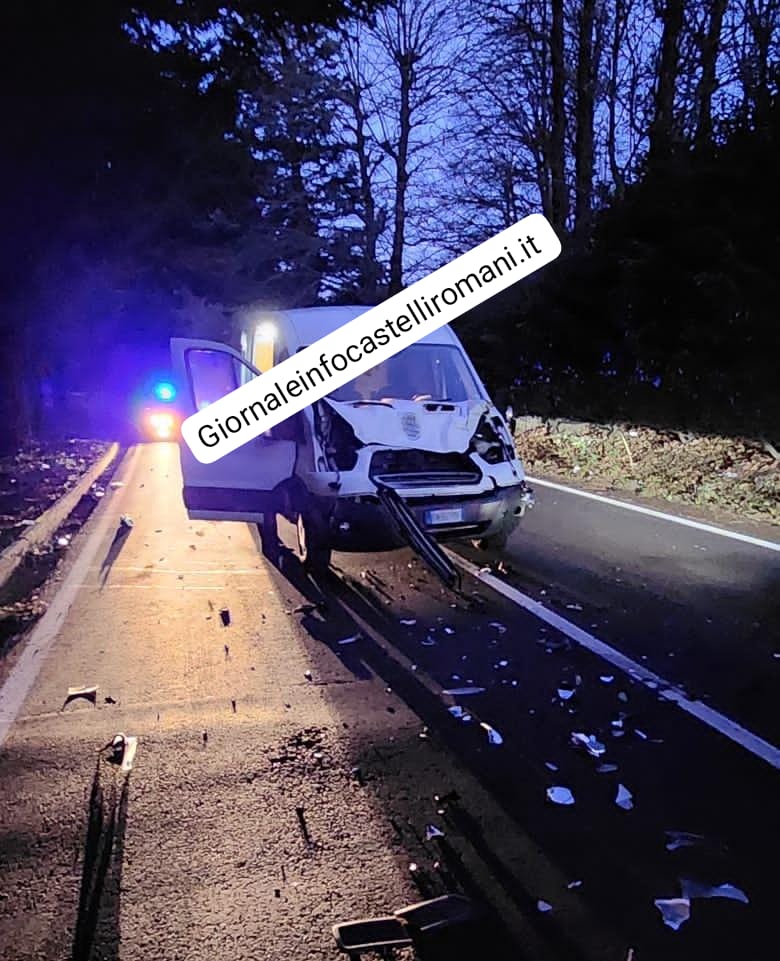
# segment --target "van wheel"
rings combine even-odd
[[[263,555],[276,565],[279,559],[281,546],[278,535],[277,514],[276,510],[269,510],[263,514],[262,523],[258,525],[261,541]]]
[[[297,523],[298,544],[301,562],[306,569],[313,572],[327,570],[331,561],[332,550],[328,537],[328,530],[323,518],[307,504],[303,511],[298,512]]]

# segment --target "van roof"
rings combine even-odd
[[[309,346],[317,340],[364,313],[372,308],[368,306],[325,306],[319,307],[292,309],[279,312],[289,324],[298,338],[299,346]],[[444,325],[419,339],[427,343],[446,344],[459,344],[457,338],[448,325]]]

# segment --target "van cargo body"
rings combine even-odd
[[[379,487],[391,488],[402,499],[421,529],[439,540],[467,538],[500,548],[533,500],[503,415],[496,409],[460,341],[448,325],[434,331],[278,425],[270,431],[211,464],[200,464],[183,444],[181,449],[185,504],[192,518],[262,520],[267,530],[274,514],[281,514],[297,526],[301,555],[310,567],[328,564],[331,550],[378,551],[400,547],[405,538],[378,495]],[[181,382],[189,386],[192,413],[327,335],[370,308],[357,306],[296,309],[264,315],[242,330],[240,353],[225,345],[204,341],[172,340],[173,361]]]

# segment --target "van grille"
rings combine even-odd
[[[382,450],[372,456],[369,475],[372,479],[397,487],[417,487],[477,484],[481,478],[481,473],[467,455],[454,453],[437,453],[415,450]]]

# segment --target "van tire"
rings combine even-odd
[[[308,498],[302,509],[298,511],[297,525],[299,553],[301,562],[305,569],[312,572],[321,572],[327,570],[331,564],[332,548],[329,541],[327,524],[320,514],[312,508],[312,503]]]
[[[258,525],[261,541],[263,555],[273,563],[277,565],[281,550],[281,545],[278,534],[277,517],[277,513],[274,509],[273,511],[268,511],[263,514],[262,523]]]

